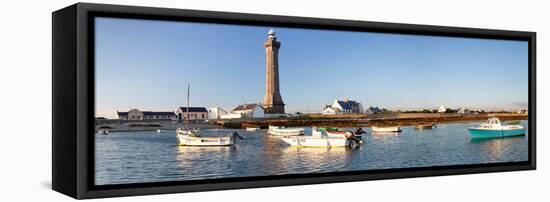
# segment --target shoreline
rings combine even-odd
[[[215,124],[221,125],[227,128],[238,128],[255,127],[266,128],[270,125],[289,126],[297,127],[310,126],[341,127],[357,127],[386,126],[409,126],[436,123],[452,123],[471,122],[484,121],[491,117],[496,117],[503,121],[518,120],[528,120],[528,114],[501,113],[479,114],[466,115],[454,114],[415,113],[403,113],[401,114],[392,114],[362,115],[350,115],[347,117],[341,115],[331,116],[321,116],[294,118],[251,120],[252,119],[244,120],[223,120],[215,121]]]
[[[486,120],[490,117],[496,117],[503,121],[520,120],[528,120],[528,114],[500,113],[469,115],[451,114],[417,113],[403,113],[399,114],[387,114],[365,115],[361,114],[339,115],[314,115],[299,117],[287,118],[241,119],[219,120],[211,120],[207,122],[195,122],[189,123],[189,128],[214,129],[226,128],[231,129],[243,129],[249,127],[253,127],[266,128],[270,125],[274,125],[294,127],[321,126],[319,127],[360,127],[383,126],[410,126],[427,124],[476,122]],[[96,120],[95,131],[103,129],[113,132],[139,132],[163,130],[175,130],[178,128],[184,127],[184,123],[171,120],[135,120],[131,121],[123,120]]]

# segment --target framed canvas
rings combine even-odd
[[[79,3],[53,12],[53,151],[52,186],[54,190],[78,199],[89,198],[327,183],[509,171],[536,169],[536,72],[536,36],[535,32],[496,30],[357,21],[159,8]]]

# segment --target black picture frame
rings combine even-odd
[[[536,32],[530,32],[420,25],[328,19],[204,11],[82,3],[78,3],[52,13],[52,42],[52,85],[53,89],[52,102],[53,117],[52,128],[52,189],[77,199],[122,196],[234,189],[328,183],[418,177],[528,170],[536,170]],[[299,174],[276,176],[229,178],[207,180],[111,185],[94,185],[94,44],[94,27],[93,18],[99,16],[139,19],[151,19],[173,21],[200,22],[247,25],[263,25],[289,27],[410,34],[415,35],[449,36],[475,38],[518,40],[528,42],[529,82],[528,102],[529,116],[529,150],[528,161],[524,162],[496,163],[482,164],[393,169],[314,174]]]

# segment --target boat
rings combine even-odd
[[[179,128],[176,130],[178,142],[179,146],[231,146],[235,144],[237,139],[244,139],[236,132],[231,133],[233,134],[214,137],[207,137],[201,135],[199,130],[196,129],[192,130],[186,130]]]
[[[499,119],[495,117],[489,118],[486,122],[479,124],[481,126],[468,128],[469,131],[472,138],[492,138],[501,137],[520,136],[525,135],[525,130],[523,126],[518,124],[508,125],[502,125]]]
[[[347,131],[345,136],[331,136],[327,135],[326,131],[320,129],[313,126],[312,130],[312,134],[309,136],[297,136],[280,138],[284,141],[283,142],[291,146],[296,147],[324,147],[328,148],[337,147],[346,147],[353,146],[353,147],[361,145],[362,141],[354,137],[353,133],[351,131]]]
[[[165,130],[157,129],[156,132],[158,133],[165,132]]]
[[[101,129],[97,131],[98,134],[103,135],[108,135],[109,133],[110,132],[106,129]]]
[[[269,126],[268,133],[268,134],[276,136],[296,136],[303,135],[304,133],[304,128],[289,128],[285,126]]]
[[[189,124],[189,118],[190,117],[186,116],[185,123],[185,129],[179,128],[176,131],[176,135],[178,142],[178,146],[233,146],[236,142],[236,138],[245,139],[236,132],[229,134],[216,137],[206,136],[202,136],[200,129],[194,129],[190,130],[188,126]],[[186,114],[189,114],[189,86],[188,84],[187,105],[187,110]]]
[[[375,132],[391,132],[389,133],[401,132],[401,128],[398,126],[386,127],[382,127],[372,126],[372,131]]]
[[[432,124],[428,124],[416,125],[415,128],[418,129],[432,129],[438,127],[434,124],[436,123],[430,123]]]
[[[246,131],[257,131],[261,129],[258,127],[248,127],[247,126]]]

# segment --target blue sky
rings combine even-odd
[[[528,43],[521,41],[514,41],[357,32],[302,29],[274,27],[281,45],[279,56],[280,88],[287,111],[317,112],[335,99],[348,99],[361,101],[365,107],[376,106],[393,109],[409,109],[436,108],[442,104],[448,107],[465,107],[479,109],[523,109],[528,101]],[[193,23],[105,18],[97,18],[96,23],[96,116],[116,117],[116,110],[124,111],[133,108],[170,111],[186,104],[186,85],[191,84],[191,105],[209,107],[220,106],[228,111],[241,103],[258,103],[262,101],[265,89],[265,52],[263,45],[270,27]]]

